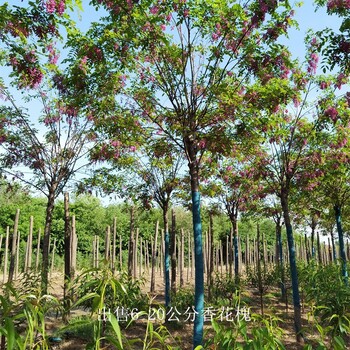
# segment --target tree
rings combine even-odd
[[[266,75],[281,76],[285,72],[288,56],[282,46],[274,45],[277,37],[286,32],[287,28],[292,22],[289,3],[285,2],[279,6],[276,1],[250,1],[244,4],[233,1],[165,1],[161,3],[155,1],[143,6],[143,22],[141,41],[143,50],[138,52],[134,71],[129,77],[129,88],[126,92],[128,99],[127,106],[147,125],[154,125],[171,142],[184,152],[188,162],[192,199],[192,207],[195,248],[195,309],[197,313],[194,324],[193,347],[201,346],[203,334],[204,281],[203,273],[202,230],[200,214],[200,170],[204,151],[224,152],[229,150],[232,137],[232,129],[238,127],[233,122],[237,117],[239,105],[243,98],[240,93],[250,79],[266,79]],[[253,66],[262,56],[266,58],[264,66]]]
[[[26,102],[40,104],[41,110],[36,112],[35,116],[24,107],[18,95],[14,95],[4,81],[0,81],[0,93],[5,101],[0,107],[1,129],[1,170],[10,174],[44,194],[47,198],[46,216],[43,241],[42,282],[43,292],[47,291],[48,280],[50,233],[55,200],[62,192],[68,183],[79,170],[88,165],[86,158],[88,151],[95,146],[90,129],[92,123],[85,110],[76,103],[78,95],[74,87],[66,84],[74,76],[69,68],[59,69],[58,63],[59,55],[58,45],[53,40],[59,38],[58,25],[65,26],[74,32],[74,25],[67,15],[62,17],[66,5],[73,5],[72,0],[58,3],[50,1],[43,3],[38,1],[29,3],[27,8],[17,6],[9,10],[6,3],[0,8],[5,18],[11,21],[1,24],[4,28],[4,45],[2,63],[12,66],[12,83],[23,92]],[[30,174],[26,175],[18,170],[20,166],[30,170]],[[37,46],[42,47],[46,56],[40,57]]]
[[[215,0],[207,1],[188,0],[135,2],[96,1],[91,1],[96,7],[101,6],[110,14],[103,22],[93,24],[85,37],[75,37],[77,45],[76,55],[86,66],[93,83],[87,85],[87,89],[96,91],[96,102],[90,101],[93,108],[96,124],[105,130],[106,139],[112,139],[112,135],[119,135],[125,131],[125,125],[128,129],[138,126],[140,130],[150,127],[154,129],[154,136],[162,133],[164,138],[184,153],[187,159],[191,187],[196,269],[195,308],[198,313],[194,323],[194,348],[202,343],[203,327],[204,287],[199,188],[202,157],[205,151],[222,152],[228,151],[233,134],[232,130],[240,127],[234,123],[240,111],[240,117],[251,117],[240,108],[245,86],[255,80],[261,80],[265,85],[270,79],[284,77],[291,66],[288,53],[276,40],[293,24],[291,8],[288,1],[279,4],[276,0],[239,2]],[[117,154],[108,152],[112,148],[110,144],[105,150],[104,160]],[[93,59],[85,59],[86,48],[94,52]],[[115,83],[112,89],[105,89],[106,77],[110,77],[106,81]],[[275,95],[277,101],[281,96],[276,86]],[[243,96],[252,102],[253,94]],[[137,142],[133,141],[132,147],[137,147]],[[123,89],[119,95],[121,84]]]
[[[344,208],[350,197],[349,177],[350,151],[348,143],[349,133],[348,126],[350,119],[350,102],[347,95],[342,96],[337,98],[334,93],[334,89],[330,86],[319,107],[319,113],[321,122],[324,128],[323,132],[320,136],[320,142],[323,146],[321,155],[323,163],[323,173],[321,185],[321,190],[328,201],[334,212],[339,240],[340,255],[342,268],[342,274],[345,284],[348,284],[348,277],[343,228],[341,217]]]
[[[338,33],[333,29],[327,28],[314,34],[319,40],[319,46],[318,50],[323,54],[323,69],[325,73],[328,70],[332,70],[337,67],[341,68],[338,77],[339,82],[345,79],[350,73],[350,14],[349,16],[350,5],[348,1],[344,0],[316,0],[317,8],[323,6],[327,6],[327,13],[330,15],[337,15],[343,18],[343,20]]]

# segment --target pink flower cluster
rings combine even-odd
[[[319,57],[317,53],[313,52],[312,52],[310,56],[310,58],[308,62],[308,67],[307,69],[308,73],[313,74],[315,74],[317,69],[317,65],[319,60]]]
[[[221,34],[221,26],[218,22],[216,25],[216,29],[214,33],[212,35],[212,39],[213,41],[217,41],[220,38]]]
[[[329,117],[334,122],[336,122],[338,118],[338,114],[339,114],[336,108],[334,107],[328,107],[325,111],[325,113],[324,111],[325,116]]]
[[[22,59],[18,59],[14,56],[10,58],[10,63],[13,69],[17,74],[19,78],[19,87],[24,88],[31,88],[33,89],[38,87],[41,82],[43,78],[43,74],[38,64],[37,58],[34,51],[30,51],[25,54]]]
[[[23,22],[19,20],[20,21],[14,22],[16,23],[10,22],[7,23],[6,31],[8,31],[12,36],[17,37],[21,35],[28,37],[29,35],[29,31],[27,27]]]
[[[344,73],[340,73],[337,77],[336,86],[339,89],[341,89],[342,85],[346,84],[347,82],[347,77]]]
[[[328,11],[332,11],[341,10],[350,9],[350,0],[329,0],[327,4],[327,7]]]
[[[54,48],[52,44],[49,44],[47,47],[47,49],[49,53],[49,63],[55,65],[57,63],[59,56]]]
[[[46,11],[51,14],[56,13],[61,16],[64,13],[65,9],[65,0],[47,0],[45,4]]]

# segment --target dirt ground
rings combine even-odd
[[[282,318],[283,322],[280,326],[284,331],[284,335],[282,341],[287,350],[301,350],[303,346],[296,343],[294,332],[293,317],[293,311],[290,306],[287,313],[284,305],[276,298],[273,300],[269,297],[268,304],[273,305],[274,310],[277,310],[278,316]],[[181,344],[183,350],[192,350],[192,338],[193,326],[190,322],[180,324],[176,323],[169,325],[169,330],[173,338],[178,339],[177,344]],[[75,335],[66,337],[63,339],[59,346],[52,349],[71,350],[80,350],[85,349],[86,342]],[[59,298],[63,298],[63,273],[56,272],[50,275],[50,293]],[[123,333],[128,339],[143,338],[145,333],[146,322],[138,321],[127,329],[123,329]],[[157,271],[156,274],[155,288],[156,292],[154,296],[158,303],[163,303],[164,299],[164,283],[161,271]],[[47,334],[55,334],[63,325],[62,319],[53,315],[46,319]],[[259,298],[255,290],[248,290],[247,293],[250,294],[252,305],[249,305],[251,312],[260,313]],[[185,272],[185,287],[189,287],[193,285],[194,278]],[[209,321],[205,325],[205,335],[210,337],[214,332]],[[71,319],[88,313],[79,309],[72,312]],[[146,282],[143,288],[144,293],[149,293],[150,285],[148,276],[146,276]],[[305,312],[303,318],[304,325],[307,325],[307,317]],[[267,304],[266,312],[269,313]],[[140,348],[135,346],[135,350]],[[177,281],[177,286],[179,285],[179,281]],[[156,328],[156,324],[153,326]]]

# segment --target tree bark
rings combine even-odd
[[[193,344],[193,350],[198,346],[202,345],[203,339],[203,335],[204,319],[203,315],[204,307],[204,281],[203,258],[202,233],[202,228],[200,210],[200,203],[199,180],[198,167],[194,141],[186,140],[188,142],[185,142],[189,158],[189,168],[192,196],[192,215],[193,221],[194,243],[195,280],[195,310],[197,313],[194,321]]]
[[[348,281],[347,262],[345,248],[343,231],[341,219],[341,208],[339,205],[335,205],[334,208],[335,215],[338,234],[339,244],[339,250],[341,262],[342,275],[345,285],[348,285]]]
[[[50,244],[51,224],[52,224],[53,212],[55,205],[55,194],[57,185],[53,184],[49,191],[47,204],[46,211],[45,223],[43,240],[42,261],[42,266],[41,283],[42,293],[47,295],[48,285],[49,263]]]
[[[67,292],[68,292],[69,284],[71,280],[71,226],[69,210],[69,194],[66,192],[64,195],[64,219],[65,223],[64,242],[64,299],[65,309],[68,316],[70,303]]]
[[[283,300],[286,298],[285,278],[284,261],[283,254],[282,233],[281,219],[279,216],[279,218],[276,222],[276,247],[277,245],[276,254],[276,262],[280,269],[281,277],[280,287],[281,291],[281,296]]]
[[[150,291],[152,294],[155,290],[155,266],[156,262],[157,246],[158,235],[159,227],[159,223],[157,220],[156,225],[155,232],[155,236],[152,248],[152,253],[151,272],[151,280]]]

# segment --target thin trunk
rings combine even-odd
[[[348,285],[348,278],[347,265],[345,249],[343,231],[341,219],[341,207],[336,205],[334,207],[336,222],[338,234],[339,244],[339,250],[341,262],[341,267],[342,275],[345,285]]]
[[[208,299],[212,298],[211,297],[211,295],[213,280],[214,260],[214,250],[213,239],[214,235],[213,230],[214,230],[213,219],[213,214],[211,211],[209,214],[209,221],[208,242],[207,240],[208,248],[208,262],[207,267],[208,265],[207,277],[208,295]]]
[[[165,203],[162,207],[163,220],[164,234],[164,270],[165,292],[165,307],[167,308],[169,307],[171,302],[170,289],[170,260],[169,249],[170,239],[169,235],[168,218],[168,205],[169,204]]]
[[[71,243],[71,226],[69,210],[69,194],[66,192],[64,195],[64,216],[65,226],[64,231],[65,229],[64,236],[64,300],[66,313],[67,317],[69,313],[70,301],[67,292],[68,292],[69,284],[71,280],[71,248],[72,250]]]
[[[50,189],[48,196],[46,211],[45,224],[43,240],[42,260],[42,264],[41,285],[43,294],[47,294],[48,284],[49,264],[50,242],[51,227],[53,216],[53,212],[55,204],[55,194],[57,185],[53,184]]]
[[[171,227],[170,246],[171,266],[171,291],[174,295],[176,292],[176,262],[177,264],[176,257],[176,222],[175,213],[173,209],[172,208],[171,215],[172,220],[171,223]]]
[[[260,299],[260,304],[261,314],[263,317],[264,313],[263,296],[264,288],[262,279],[261,258],[261,247],[260,230],[259,223],[257,223],[257,262],[256,264],[257,268],[258,284],[258,288]]]
[[[203,339],[203,335],[204,319],[203,315],[204,307],[204,282],[203,259],[202,232],[202,228],[200,210],[200,202],[199,181],[198,164],[195,141],[188,138],[184,141],[189,158],[189,169],[191,186],[192,204],[193,231],[194,235],[194,244],[195,278],[195,295],[194,306],[197,313],[194,321],[193,342],[193,349],[202,345]]]
[[[321,246],[319,233],[317,231],[317,243],[318,259],[319,265],[323,266],[322,265],[322,255]]]
[[[237,209],[234,215],[234,219],[232,223],[233,235],[233,244],[234,252],[233,250],[234,256],[234,270],[236,282],[238,280],[239,276],[239,250],[238,243],[239,245],[238,238],[238,212]]]
[[[155,232],[155,236],[152,248],[152,256],[151,275],[151,279],[150,292],[153,293],[154,293],[155,289],[155,268],[156,262],[157,248],[157,244],[159,227],[159,223],[157,220],[156,225]]]
[[[281,220],[279,219],[276,223],[276,233],[277,249],[276,253],[277,255],[276,260],[278,265],[280,269],[281,278],[280,285],[281,292],[281,296],[283,300],[286,298],[285,278],[284,261],[283,252],[282,235],[282,231]]]
[[[305,233],[304,238],[306,253],[306,259],[308,265],[310,261],[309,241],[306,234]]]

